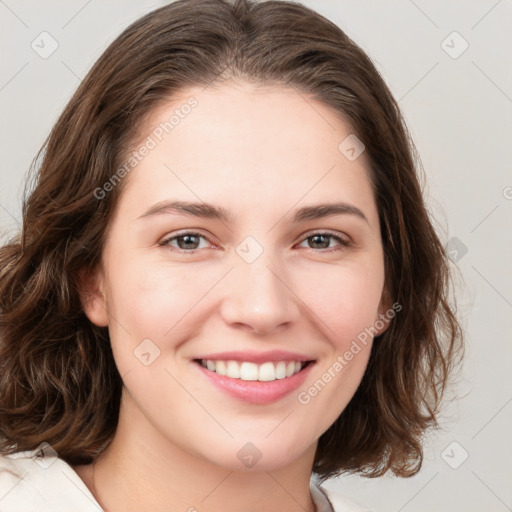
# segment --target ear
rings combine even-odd
[[[395,311],[394,306],[390,297],[387,284],[383,289],[382,295],[374,325],[377,332],[374,337],[376,337],[381,335],[388,329],[392,319],[396,315]]]
[[[79,291],[80,298],[85,314],[93,324],[102,327],[108,326],[109,322],[109,318],[105,290],[105,280],[101,265],[99,265],[93,270],[83,269],[79,271],[78,275]]]

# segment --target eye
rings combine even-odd
[[[168,238],[159,243],[160,246],[169,247],[174,250],[190,253],[194,253],[201,247],[198,247],[199,241],[200,239],[207,240],[205,236],[195,232],[185,232]],[[178,245],[178,248],[170,243],[176,241]],[[212,247],[209,244],[208,247]]]
[[[350,245],[350,242],[338,236],[331,233],[325,232],[319,232],[311,234],[304,239],[304,241],[312,240],[315,247],[308,247],[311,249],[328,249],[320,252],[331,252],[340,251],[344,249]],[[330,243],[333,239],[339,244],[329,249]]]

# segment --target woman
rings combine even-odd
[[[212,510],[319,511],[364,510],[319,484],[345,471],[378,477],[389,470],[404,478],[418,472],[422,460],[421,437],[436,421],[440,400],[461,344],[461,329],[447,300],[449,279],[447,258],[429,218],[417,178],[412,145],[396,102],[368,57],[338,27],[298,3],[274,1],[178,0],[141,18],[122,33],[101,56],[71,99],[47,140],[37,182],[23,206],[23,233],[0,250],[0,414],[2,510],[54,510],[71,505],[77,510]]]

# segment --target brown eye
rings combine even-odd
[[[305,238],[304,241],[310,241],[308,244],[308,248],[313,249],[328,249],[322,252],[329,252],[334,251],[341,250],[349,245],[349,242],[336,235],[329,233],[315,233]],[[330,246],[332,240],[334,240],[339,244],[332,247]]]
[[[207,240],[204,236],[199,233],[191,232],[187,232],[181,234],[170,237],[160,243],[159,245],[171,248],[171,250],[184,251],[182,252],[192,253],[196,252],[199,248],[200,243],[200,239]],[[170,243],[175,241],[177,242],[177,247]]]

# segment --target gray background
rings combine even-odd
[[[311,0],[303,2],[341,26],[372,58],[399,101],[422,158],[427,177],[426,199],[438,223],[438,231],[461,272],[457,291],[460,315],[467,332],[468,348],[466,362],[454,392],[461,398],[448,404],[442,419],[442,430],[430,435],[425,442],[426,460],[420,474],[408,480],[388,476],[372,480],[351,476],[336,478],[323,484],[379,511],[512,511],[512,443],[511,328],[512,308],[511,241],[512,175],[510,171],[512,138],[512,37],[512,4],[511,0],[453,1],[400,0],[383,2],[354,0]],[[5,237],[18,229],[21,216],[21,194],[25,173],[56,119],[80,81],[108,44],[132,21],[165,2],[142,0],[50,0],[0,0],[1,63],[0,68],[0,226]],[[53,54],[43,59],[31,46],[33,40],[43,50],[40,35],[45,30],[59,45]],[[43,46],[48,52],[52,40],[46,39]]]

